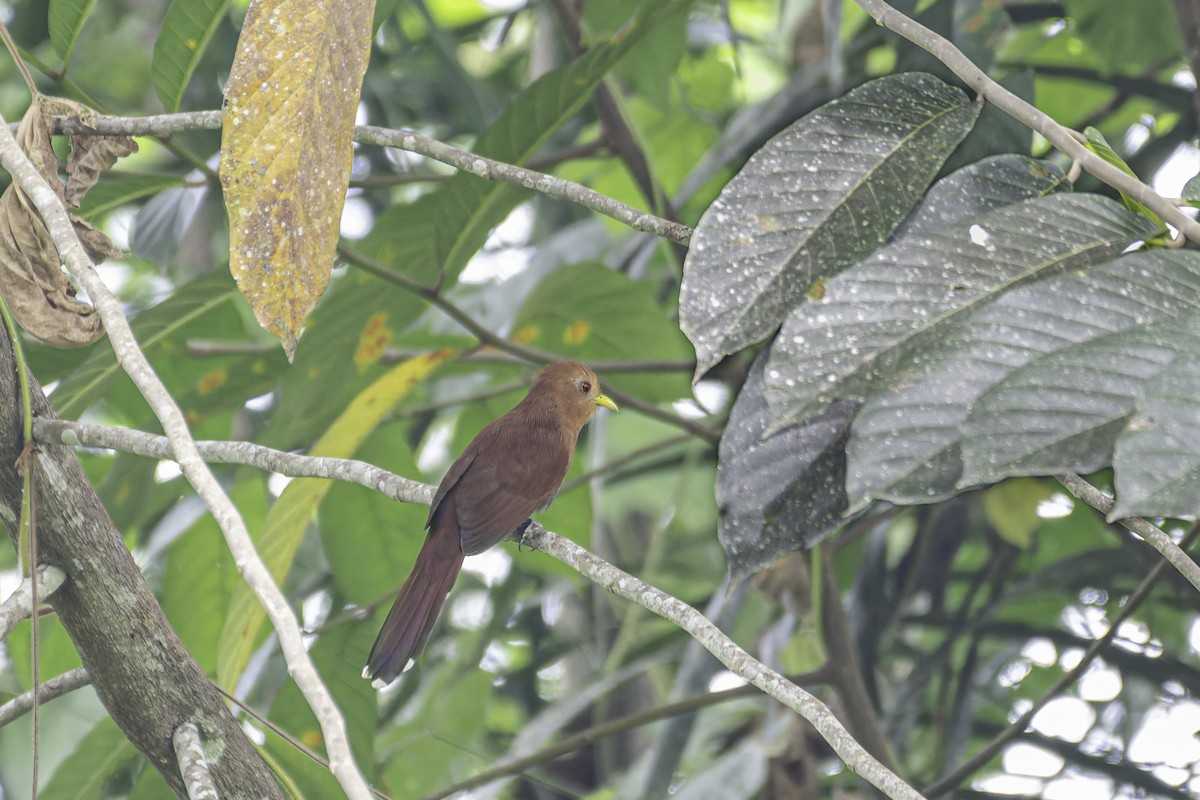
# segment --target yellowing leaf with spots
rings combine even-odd
[[[347,458],[352,457],[362,443],[378,426],[395,405],[451,355],[452,351],[444,349],[407,360],[387,372],[357,396],[330,426],[313,446],[310,455]],[[291,482],[271,508],[256,545],[273,578],[280,584],[286,577],[306,528],[331,485],[330,480],[301,478]],[[221,637],[218,664],[218,682],[229,689],[234,686],[258,641],[265,613],[246,584],[241,584],[233,597]]]
[[[248,10],[225,93],[220,174],[230,223],[230,269],[262,327],[279,337],[290,361],[306,317],[326,287],[333,263],[351,164],[354,121],[370,45],[372,13],[371,3],[331,3],[320,0],[256,0]]]

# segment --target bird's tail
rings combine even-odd
[[[447,596],[459,573],[464,559],[452,502],[444,507],[422,547],[411,572],[401,588],[370,652],[363,676],[372,680],[378,686],[386,685],[412,666],[423,650]]]

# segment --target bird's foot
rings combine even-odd
[[[525,543],[525,535],[529,527],[532,523],[531,517],[523,522],[514,529],[509,538],[517,542],[519,552]]]

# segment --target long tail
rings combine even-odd
[[[447,596],[459,573],[464,559],[453,502],[444,505],[422,547],[411,572],[401,588],[370,652],[363,675],[379,685],[385,685],[412,666],[423,650]]]

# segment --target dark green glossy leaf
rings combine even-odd
[[[864,398],[876,387],[886,387],[894,378],[897,362],[905,355],[916,356],[933,345],[961,319],[1022,283],[1113,257],[1147,232],[1147,224],[1107,198],[1091,195],[1055,194],[1008,206],[946,228],[934,229],[902,239],[827,282],[822,300],[803,304],[787,319],[771,351],[767,369],[767,397],[778,426],[796,422],[834,398]]]
[[[1200,352],[1200,317],[1194,314],[1097,337],[1031,361],[981,396],[965,423],[963,440],[964,484],[987,483],[1012,475],[1052,474],[1063,471],[1089,472],[1111,464],[1114,444],[1131,420],[1141,388],[1180,355]]]
[[[1152,517],[1191,517],[1200,513],[1200,369],[1200,361],[1193,354],[1183,354],[1143,386],[1136,415],[1117,441],[1114,458],[1118,503],[1110,516],[1115,519],[1133,515]]]
[[[720,443],[716,495],[721,514],[718,533],[729,557],[731,574],[739,579],[772,563],[783,553],[815,545],[836,527],[847,506],[845,491],[846,467],[844,447],[855,408],[853,403],[836,403],[824,413],[773,433],[769,432],[771,420],[764,394],[763,372],[766,360],[765,353],[760,354],[731,411],[730,420]]]
[[[728,184],[699,222],[688,253],[680,297],[680,324],[697,350],[699,376],[724,357],[766,337],[816,283],[854,264],[876,249],[908,213],[947,157],[967,133],[980,110],[961,91],[919,72],[879,79],[858,88],[805,117],[767,143]]]

